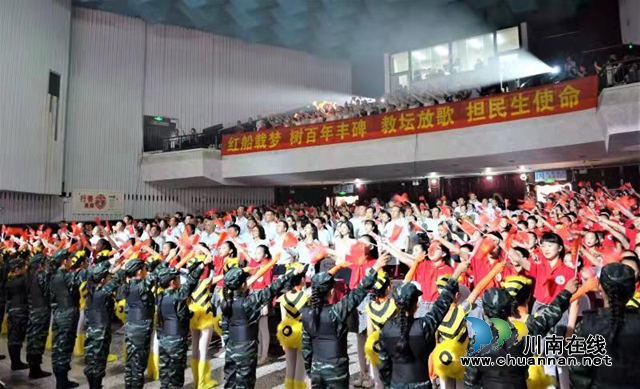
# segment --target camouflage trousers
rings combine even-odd
[[[141,389],[144,385],[144,373],[147,366],[150,350],[152,328],[153,320],[138,320],[136,321],[127,321],[125,328],[126,360],[125,371],[125,389]]]
[[[26,337],[27,328],[29,315],[27,306],[20,306],[18,307],[10,307],[8,311],[8,347],[21,347]]]
[[[158,334],[159,354],[159,371],[162,389],[177,388],[182,388],[184,385],[184,376],[187,363],[187,356],[188,340],[186,336],[172,335],[164,335]]]
[[[77,307],[68,307],[66,308],[57,308],[53,317],[52,331],[53,335],[52,356],[52,369],[54,374],[67,374],[71,368],[70,365],[72,354],[76,339],[77,325],[79,318],[79,311]]]
[[[27,346],[26,350],[27,354],[27,362],[32,365],[38,365],[42,364],[42,354],[44,353],[50,325],[51,313],[49,307],[39,307],[35,308],[32,308],[29,313],[27,329]]]
[[[243,389],[250,389],[255,387],[256,378],[258,342],[254,341],[235,343],[229,341],[225,346],[225,362],[224,369],[225,383],[224,388]]]
[[[340,358],[337,364],[318,361],[312,361],[311,370],[309,373],[309,377],[311,381],[311,389],[317,389],[323,388],[332,389],[349,388],[349,362],[348,358]]]
[[[86,330],[85,345],[85,364],[84,373],[87,378],[103,378],[105,375],[107,360],[110,349],[111,337],[111,332],[110,325],[102,325],[88,326]]]

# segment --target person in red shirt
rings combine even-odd
[[[269,303],[263,309],[258,323],[259,327],[258,342],[259,342],[258,353],[258,364],[263,364],[267,361],[270,342],[270,337],[268,325]],[[257,270],[271,260],[272,256],[267,245],[258,245],[255,252],[255,258],[250,258],[249,267],[252,271]],[[272,274],[273,270],[271,267],[264,275],[251,285],[250,290],[260,290],[268,287],[272,281]]]
[[[553,300],[565,287],[568,280],[574,278],[575,271],[569,267],[564,263],[565,250],[562,239],[558,234],[548,232],[543,235],[540,244],[542,255],[541,263],[537,264],[523,258],[519,261],[522,266],[535,281],[534,295],[535,301],[532,311],[533,314],[551,304]],[[562,318],[552,331],[559,335],[564,335],[568,319],[568,315],[566,311]]]
[[[496,263],[503,260],[503,253],[500,244],[502,242],[502,238],[501,234],[495,231],[493,231],[485,235],[493,240],[495,245],[491,251],[484,257],[475,255],[471,259],[471,269],[474,282],[481,280],[487,275]],[[503,273],[498,273],[492,282],[485,289],[500,287],[500,284],[503,279]],[[481,304],[480,299],[476,302]],[[478,296],[482,298],[482,295]]]

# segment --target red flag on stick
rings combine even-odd
[[[480,242],[475,248],[471,256],[471,260],[478,260],[483,258],[487,256],[495,247],[495,243],[493,239],[489,237],[484,237]]]
[[[317,244],[311,254],[310,264],[315,264],[323,259],[327,256],[327,247],[324,246],[320,244]]]
[[[293,233],[289,232],[287,232],[284,237],[283,244],[283,248],[287,249],[290,248],[296,247],[298,244],[298,240]]]
[[[476,229],[476,228],[469,220],[465,219],[463,219],[460,225],[461,229],[468,235],[471,236],[475,233]]]
[[[389,239],[392,242],[396,242],[400,236],[402,232],[402,227],[396,224],[394,227],[390,236]]]
[[[362,264],[365,260],[365,246],[362,242],[358,241],[352,245],[350,249],[350,253],[346,255],[345,260],[353,264]]]
[[[403,193],[402,195],[395,194],[392,198],[393,201],[396,202],[401,205],[407,202],[408,202],[408,197],[407,193]]]
[[[227,240],[228,236],[227,232],[225,231],[223,231],[219,236],[218,240],[215,246],[215,249],[218,249],[222,243],[223,243]]]
[[[101,219],[99,217],[95,217],[94,219],[94,223],[95,222],[97,226],[101,226]]]

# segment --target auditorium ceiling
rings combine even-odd
[[[75,5],[141,18],[152,24],[168,24],[210,32],[220,35],[235,37],[249,43],[272,45],[324,55],[347,58],[356,54],[368,52],[394,52],[448,41],[457,36],[469,36],[498,28],[511,27],[525,20],[536,20],[542,22],[554,22],[573,17],[591,0],[348,0],[73,0]]]

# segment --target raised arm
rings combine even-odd
[[[558,295],[548,307],[534,315],[530,316],[526,323],[530,335],[546,335],[549,331],[561,318],[563,314],[569,307],[572,294],[575,293],[578,287],[578,283],[575,278],[568,281],[565,289],[558,294]]]
[[[423,335],[428,342],[434,337],[437,329],[447,313],[458,291],[458,283],[457,279],[468,269],[469,262],[465,261],[458,264],[450,280],[440,294],[434,305],[432,310],[427,315],[421,319],[423,331]]]
[[[385,266],[389,259],[388,253],[383,253],[376,261],[372,268],[368,271],[366,275],[360,282],[357,288],[348,293],[347,295],[334,305],[331,308],[338,321],[344,322],[351,313],[358,307],[374,284],[377,276],[377,271],[381,269]]]

